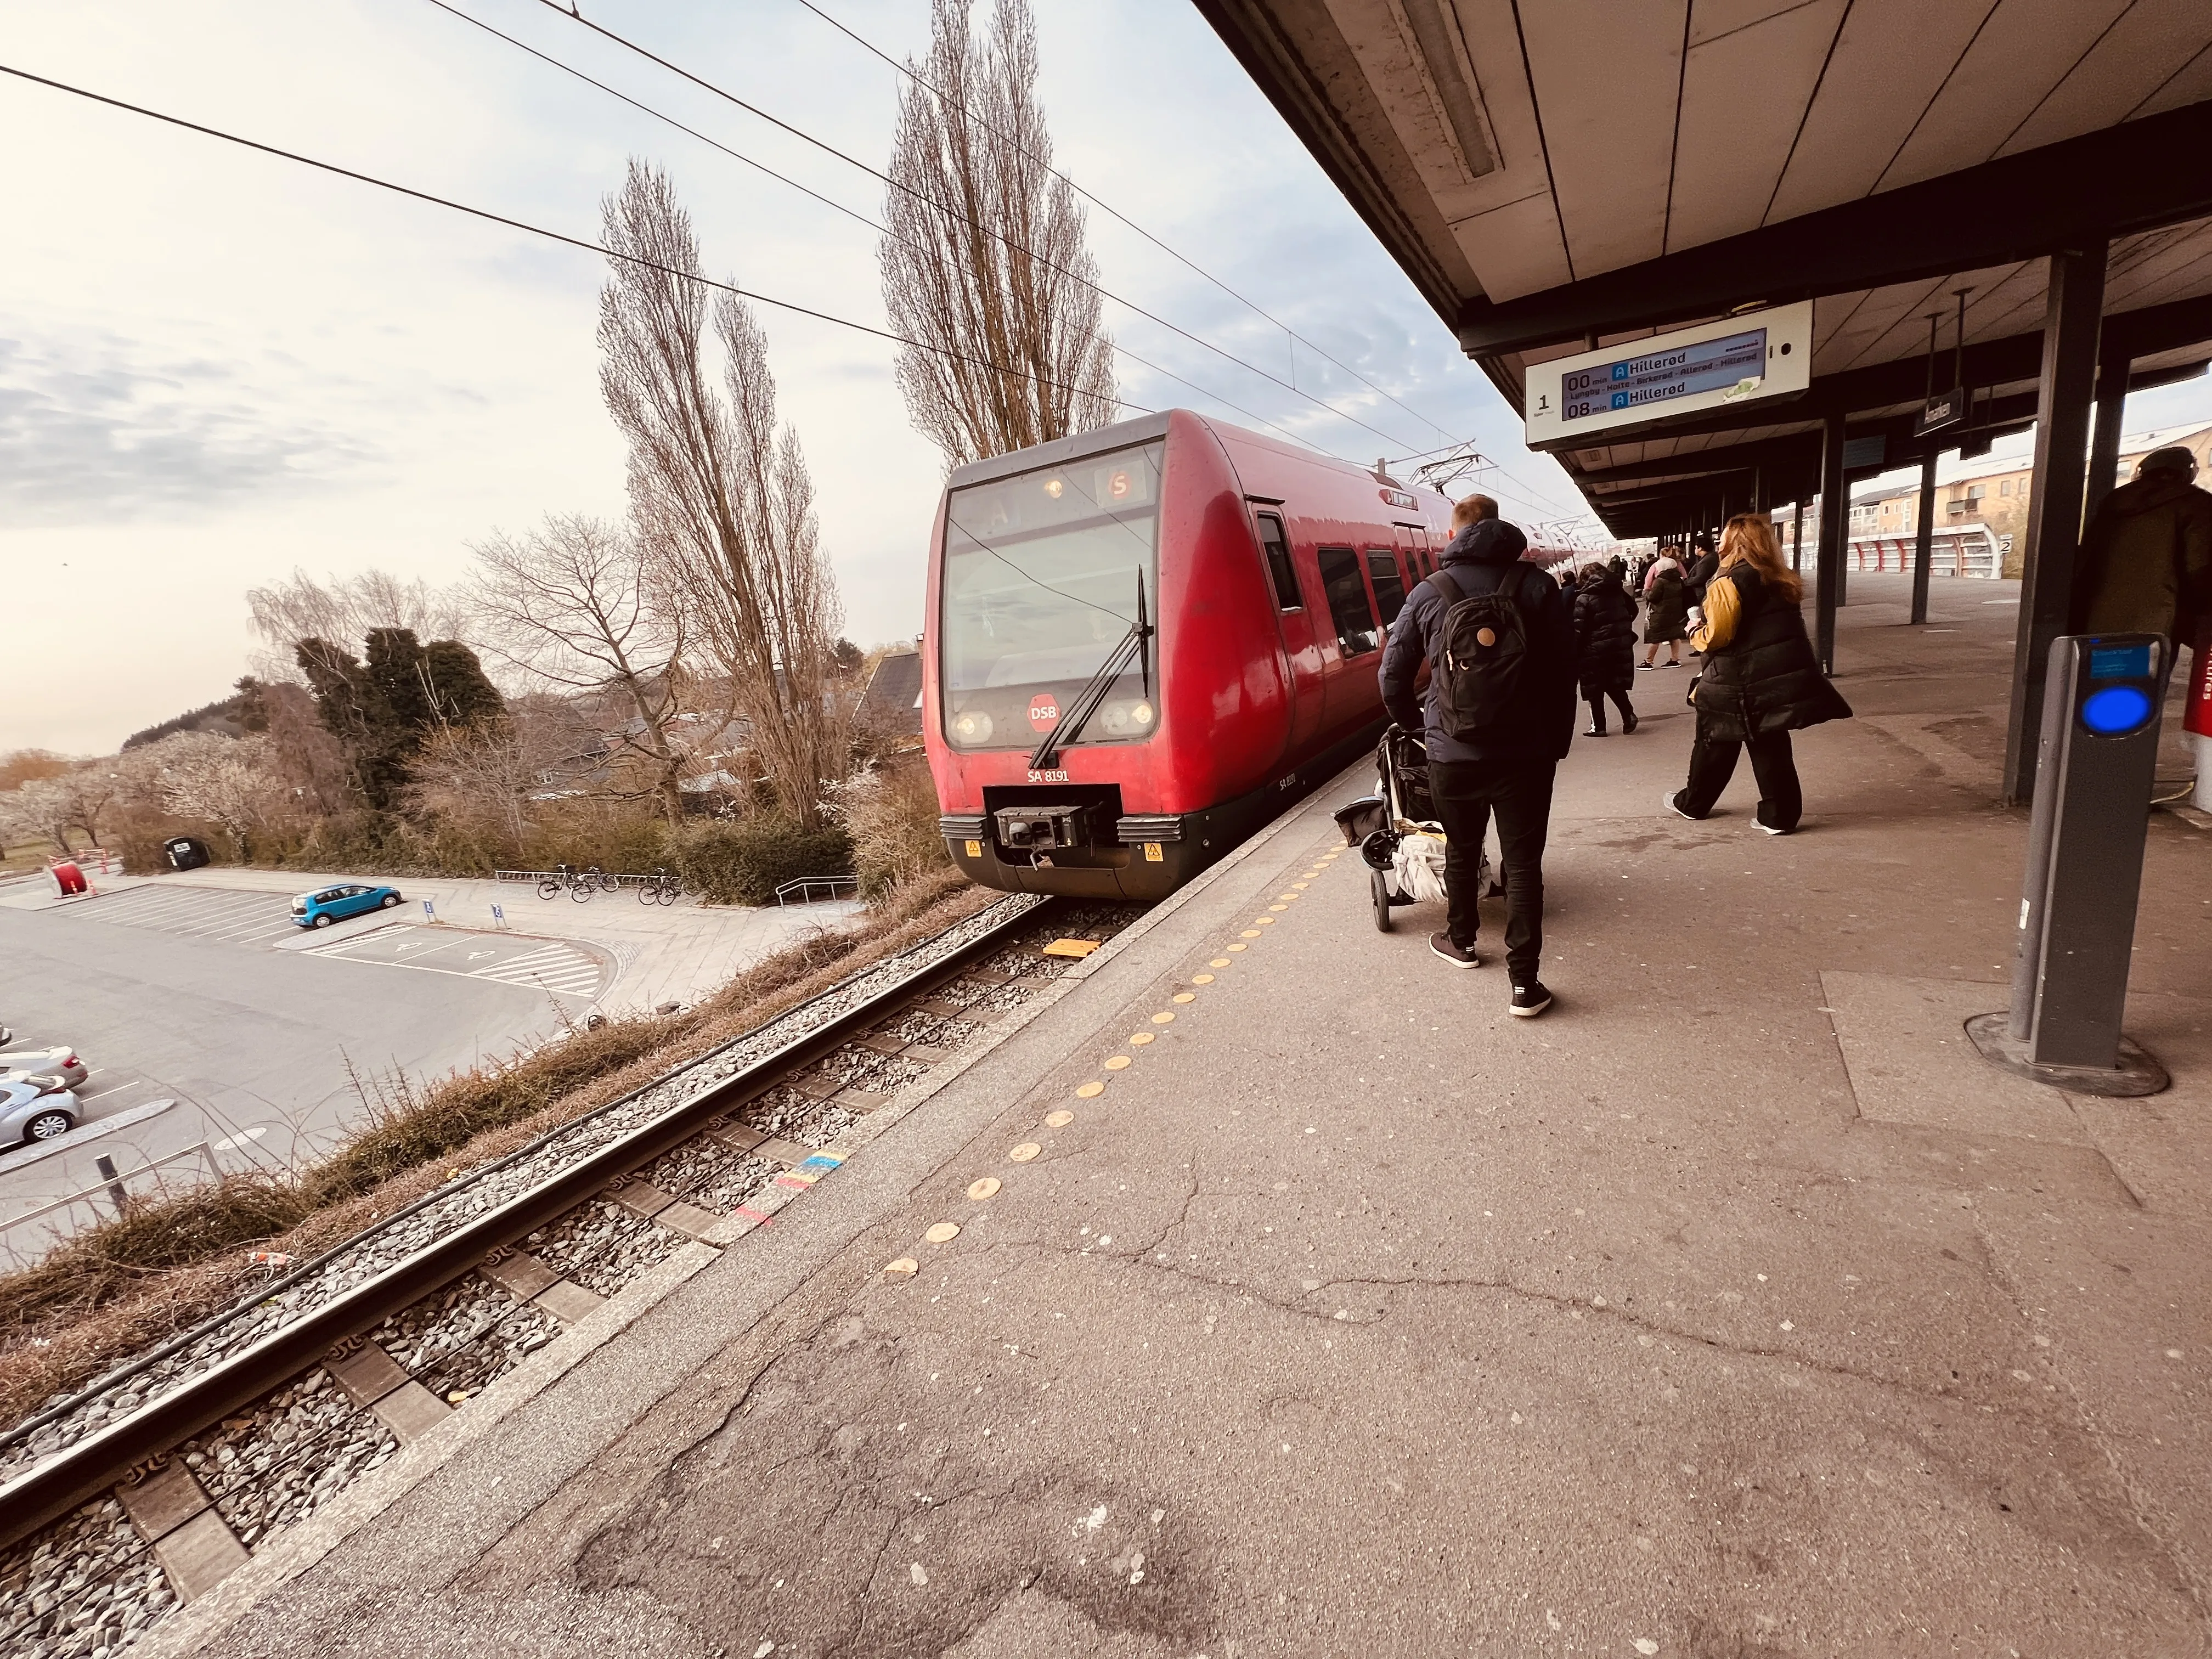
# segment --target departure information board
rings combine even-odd
[[[1589,443],[1593,434],[1646,428],[1662,431],[1670,417],[1737,403],[1781,398],[1804,392],[1810,381],[1812,302],[1800,301],[1614,344],[1610,347],[1528,364],[1525,372],[1528,442],[1532,448],[1571,447]]]
[[[1764,327],[1656,353],[1643,353],[1562,376],[1562,422],[1570,425],[1598,414],[1646,407],[1700,392],[1744,386],[1752,390],[1764,379],[1768,331]]]

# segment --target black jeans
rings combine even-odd
[[[1616,690],[1603,694],[1604,697],[1608,697],[1620,713],[1624,726],[1635,717],[1633,709],[1626,693]],[[1600,697],[1586,698],[1591,712],[1591,722],[1594,728],[1601,733],[1606,730],[1606,717],[1603,700]]]
[[[1447,838],[1446,883],[1449,901],[1448,930],[1454,942],[1471,949],[1478,937],[1479,863],[1486,827],[1493,811],[1497,818],[1507,905],[1505,949],[1510,976],[1516,986],[1533,984],[1538,978],[1542,943],[1542,861],[1557,764],[1556,761],[1431,763],[1431,791]]]
[[[1698,735],[1694,741],[1682,806],[1692,818],[1703,818],[1710,813],[1735,772],[1740,751],[1747,746],[1760,797],[1756,816],[1760,824],[1785,832],[1796,828],[1802,812],[1802,790],[1795,766],[1790,732],[1784,731],[1751,738],[1747,744]]]

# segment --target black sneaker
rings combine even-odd
[[[1540,981],[1526,986],[1515,986],[1512,990],[1510,1008],[1510,1015],[1519,1018],[1534,1018],[1541,1015],[1552,1005],[1553,996]]]
[[[1480,959],[1474,949],[1459,946],[1446,933],[1438,932],[1431,936],[1430,944],[1433,954],[1457,968],[1472,969],[1480,966]]]
[[[1632,711],[1624,715],[1622,724],[1622,735],[1631,735],[1641,723],[1640,717]]]
[[[1648,672],[1653,670],[1657,665],[1651,662],[1647,662],[1638,665],[1638,672]]]
[[[1607,728],[1601,726],[1593,725],[1585,729],[1583,735],[1587,738],[1601,738],[1608,735]]]

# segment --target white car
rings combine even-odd
[[[64,1086],[72,1089],[81,1086],[88,1078],[88,1069],[71,1048],[63,1047],[0,1050],[0,1075],[13,1078],[31,1075],[58,1077]]]
[[[12,1074],[0,1078],[0,1145],[33,1144],[55,1139],[71,1131],[82,1119],[82,1105],[74,1092],[66,1089],[48,1092],[27,1078]]]

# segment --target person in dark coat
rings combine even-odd
[[[1620,714],[1624,735],[1634,732],[1639,721],[1626,694],[1633,682],[1636,605],[1624,587],[1621,578],[1609,565],[1592,564],[1583,570],[1573,607],[1577,653],[1577,675],[1581,696],[1590,705],[1591,719],[1585,737],[1607,736],[1605,699],[1609,698]]]
[[[1431,662],[1451,603],[1433,575],[1416,585],[1390,630],[1379,675],[1383,702],[1392,718],[1407,730],[1422,730],[1429,757],[1431,794],[1447,836],[1448,931],[1431,936],[1431,951],[1456,968],[1475,968],[1480,852],[1489,818],[1496,813],[1507,906],[1505,943],[1512,1016],[1540,1016],[1553,1000],[1539,977],[1542,939],[1542,860],[1557,764],[1569,750],[1574,731],[1576,649],[1570,597],[1539,569],[1515,574],[1528,543],[1519,529],[1495,518],[1470,520],[1454,510],[1455,534],[1440,556],[1438,567],[1462,599],[1497,594],[1510,580],[1527,642],[1528,658],[1509,716],[1470,738],[1454,738],[1443,727],[1435,674],[1425,700],[1416,691],[1421,668]]]
[[[1711,812],[1734,772],[1741,750],[1748,746],[1760,796],[1755,822],[1767,835],[1789,835],[1801,822],[1802,802],[1790,732],[1853,713],[1821,672],[1801,615],[1802,583],[1784,562],[1768,515],[1751,513],[1730,519],[1723,535],[1717,574],[1708,587],[1704,617],[1692,640],[1707,655],[1706,667],[1692,686],[1697,723],[1687,785],[1663,797],[1664,809],[1685,818],[1702,819]]]
[[[1689,564],[1685,578],[1685,591],[1688,605],[1694,611],[1703,605],[1707,590],[1717,574],[1721,561],[1711,532],[1699,531],[1692,538]],[[1693,641],[1691,655],[1694,657],[1704,653]]]
[[[2100,507],[2081,549],[2069,611],[2069,631],[2075,633],[2157,633],[2182,647],[2193,645],[2199,625],[2212,619],[2212,495],[2196,486],[2197,460],[2189,449],[2175,447],[2154,450],[2137,462],[2134,481],[2113,489]]]
[[[1646,592],[1646,608],[1644,641],[1647,648],[1642,668],[1655,667],[1657,647],[1664,642],[1671,649],[1668,667],[1680,666],[1682,642],[1686,636],[1689,604],[1682,571],[1670,558],[1657,565]]]

